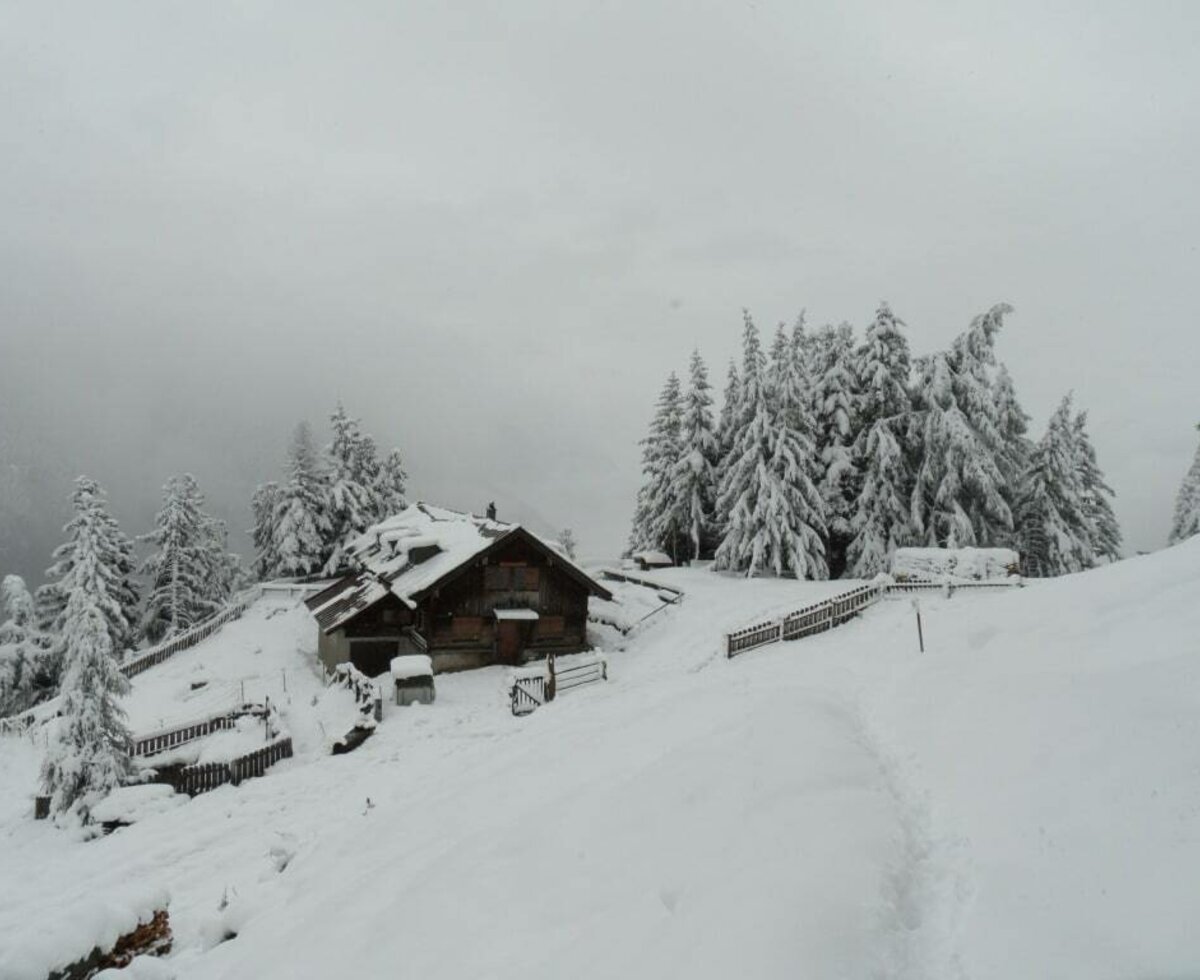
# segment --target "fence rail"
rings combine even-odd
[[[513,716],[521,716],[529,714],[544,704],[555,699],[557,695],[569,690],[608,679],[607,662],[603,656],[595,655],[575,660],[565,667],[559,667],[551,654],[547,660],[545,673],[528,674],[515,676],[510,691],[510,700]]]
[[[607,679],[607,662],[601,657],[595,657],[582,662],[577,662],[568,667],[562,668],[552,665],[555,691],[556,695],[573,688]]]
[[[747,651],[770,643],[793,640],[826,631],[845,622],[892,592],[915,592],[929,590],[940,590],[950,594],[961,589],[1005,589],[1021,585],[1020,581],[1000,581],[948,583],[912,580],[901,582],[869,583],[802,608],[777,619],[748,626],[726,634],[724,638],[726,657],[731,658]]]
[[[360,711],[365,716],[372,716],[376,722],[382,720],[382,691],[375,681],[364,674],[349,661],[336,665],[332,683],[337,683],[349,689],[353,694]]]
[[[228,607],[196,626],[140,653],[120,666],[126,677],[133,677],[168,659],[176,653],[195,646],[229,622],[239,618],[262,594],[262,586],[256,586],[239,595]]]
[[[228,783],[236,785],[245,779],[261,777],[271,765],[285,758],[292,758],[293,752],[291,736],[284,736],[252,752],[227,762],[198,764],[184,767],[174,772],[165,774],[162,780],[173,786],[177,792],[183,792],[193,797]]]
[[[134,737],[134,757],[147,756],[171,749],[203,737],[215,731],[228,730],[235,727],[237,719],[249,715],[265,717],[270,709],[264,705],[244,704],[229,711],[167,728],[151,733]]]
[[[0,736],[16,737],[26,734],[35,724],[35,717],[27,713],[8,717],[0,718]]]
[[[513,685],[510,691],[510,699],[511,709],[514,716],[528,715],[546,702],[545,677],[541,675],[514,678]]]

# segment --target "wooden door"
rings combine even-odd
[[[497,654],[500,663],[519,664],[523,645],[521,623],[514,620],[498,620],[496,624]]]

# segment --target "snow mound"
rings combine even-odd
[[[935,548],[900,548],[895,551],[890,574],[897,580],[939,580],[944,578],[966,581],[979,581],[1004,578],[1017,573],[1019,558],[1014,550],[1002,548],[978,548],[969,547],[957,549]]]

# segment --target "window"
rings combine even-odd
[[[485,569],[485,590],[490,591],[538,591],[540,584],[540,570],[537,566],[517,565],[487,565]]]

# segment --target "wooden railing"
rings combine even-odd
[[[949,595],[961,589],[1004,589],[1021,585],[1021,581],[1016,579],[1011,581],[996,581],[949,583],[926,581],[872,582],[802,608],[777,619],[748,626],[726,634],[724,640],[726,657],[731,658],[754,648],[776,642],[793,640],[823,632],[845,622],[892,592],[914,592],[939,589]]]
[[[515,675],[510,692],[510,702],[513,715],[518,716],[527,715],[565,691],[608,679],[607,662],[602,655],[594,655],[574,660],[566,667],[559,667],[552,653],[548,658],[545,672]]]
[[[240,595],[226,608],[203,622],[154,646],[121,665],[121,669],[126,677],[133,677],[168,659],[176,653],[195,646],[229,622],[238,618],[262,595],[262,586],[255,586]]]
[[[382,720],[382,693],[379,685],[351,663],[346,662],[336,665],[332,682],[340,684],[352,692],[361,713],[365,716],[373,717],[376,722]]]
[[[594,656],[581,660],[574,661],[567,667],[558,667],[552,657],[549,663],[555,696],[573,688],[607,679],[607,661],[601,656]]]
[[[31,714],[26,713],[12,716],[0,718],[0,736],[17,737],[25,734],[36,724],[36,718]]]
[[[228,783],[235,785],[246,779],[263,776],[270,766],[282,759],[292,757],[293,752],[291,736],[284,736],[252,752],[227,762],[207,763],[187,766],[164,776],[164,780],[180,792],[193,796],[212,790]]]
[[[271,709],[266,705],[244,704],[229,711],[143,735],[134,735],[134,757],[147,756],[168,750],[206,736],[212,732],[234,728],[238,718],[251,715],[265,718]]]
[[[514,716],[521,716],[529,714],[544,704],[546,700],[545,683],[546,679],[541,675],[515,677],[510,692],[511,709]]]

